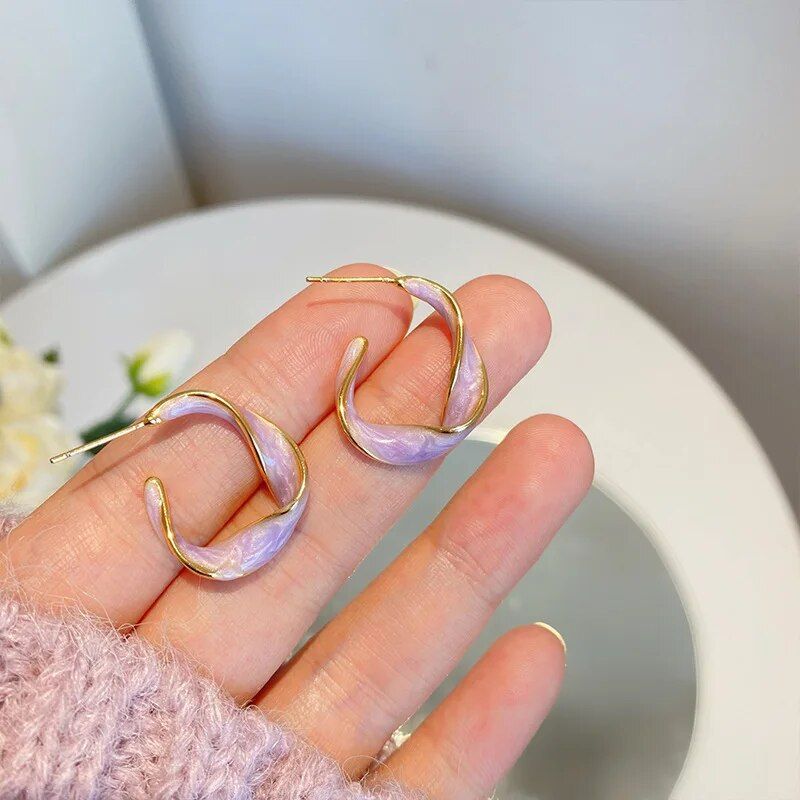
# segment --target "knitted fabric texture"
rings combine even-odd
[[[135,635],[124,635],[100,620],[74,609],[41,611],[23,600],[11,585],[0,594],[0,798],[20,800],[128,800],[407,800],[416,796],[392,784],[370,789],[346,779],[336,764],[254,708],[240,708],[211,681],[198,675],[182,657],[172,651],[158,650]],[[13,527],[0,518],[0,531]]]

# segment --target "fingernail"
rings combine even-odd
[[[567,646],[564,638],[558,630],[552,626],[544,622],[540,621],[535,623],[535,625],[544,629],[548,631],[556,637],[560,643],[563,649],[565,657],[566,659],[567,650]]]

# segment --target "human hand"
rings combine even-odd
[[[366,285],[345,294],[310,286],[264,320],[230,350],[189,381],[186,386],[212,390],[276,422],[301,444],[309,466],[310,491],[307,509],[288,545],[270,565],[234,583],[208,582],[182,570],[152,531],[142,500],[142,484],[151,473],[162,477],[169,490],[174,516],[198,543],[226,537],[275,508],[249,456],[234,432],[212,421],[178,421],[111,444],[3,542],[7,565],[26,592],[44,600],[67,600],[111,619],[117,626],[136,625],[134,635],[172,643],[195,661],[240,703],[252,702],[335,758],[354,779],[362,777],[390,734],[413,713],[449,673],[503,597],[531,565],[590,486],[592,455],[583,433],[562,418],[542,415],[520,423],[452,500],[436,521],[369,587],[289,661],[285,662],[327,601],[421,490],[440,462],[397,468],[369,460],[347,442],[332,411],[334,378],[341,353],[354,336],[365,334],[371,344],[357,402],[367,417],[388,422],[430,422],[440,411],[450,360],[450,338],[440,319],[434,316],[403,341],[411,311],[408,296],[385,287]],[[533,625],[506,633],[407,742],[365,780],[377,781],[387,774],[437,800],[485,797],[517,758],[546,715],[558,692],[565,662],[560,642],[547,629]],[[492,408],[539,358],[549,338],[549,316],[538,294],[516,279],[493,276],[472,281],[456,292],[469,329],[487,365]],[[336,274],[365,274],[362,265],[343,268]]]

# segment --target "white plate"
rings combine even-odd
[[[451,287],[484,272],[506,272],[528,280],[541,292],[553,313],[553,342],[541,364],[489,418],[481,435],[496,438],[525,415],[550,410],[574,419],[589,434],[597,459],[597,486],[630,514],[656,547],[678,588],[690,620],[697,659],[697,712],[690,752],[672,797],[690,800],[789,800],[800,793],[797,738],[800,676],[800,541],[794,519],[764,454],[734,407],[698,363],[666,332],[623,296],[563,259],[518,238],[474,222],[416,208],[350,200],[310,199],[264,202],[215,210],[172,220],[113,241],[78,258],[12,298],[1,310],[17,338],[33,348],[60,345],[69,377],[64,404],[67,417],[76,427],[108,411],[123,389],[116,354],[130,350],[148,334],[172,325],[186,328],[198,338],[198,364],[214,356],[263,315],[302,287],[302,277],[349,261],[373,261],[432,277]]]

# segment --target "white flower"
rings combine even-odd
[[[128,372],[133,388],[138,393],[153,397],[161,396],[175,381],[178,375],[183,369],[188,361],[192,350],[192,341],[188,334],[180,329],[163,332],[155,336],[136,352],[128,364]]]
[[[21,348],[9,343],[7,339],[0,339],[0,422],[3,422],[54,410],[61,387],[61,370],[56,366],[49,363]]]
[[[84,463],[81,458],[68,459],[56,465],[49,464],[49,458],[53,455],[71,448],[80,443],[79,438],[65,428],[60,420],[52,414],[40,414],[0,423],[0,502],[11,502],[23,508],[34,508],[46,499],[70,477]]]

